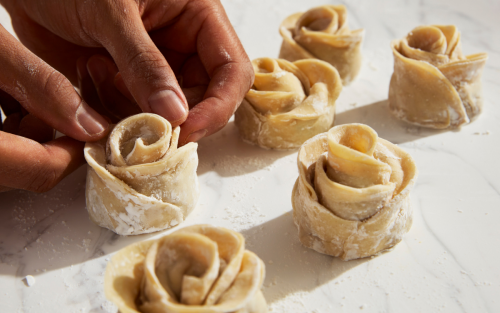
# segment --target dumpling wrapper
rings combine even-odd
[[[364,124],[347,124],[333,127],[329,132],[315,136],[303,144],[298,154],[299,177],[295,184],[292,195],[293,217],[299,231],[299,239],[303,245],[321,253],[339,257],[345,261],[374,255],[395,246],[412,225],[412,210],[410,205],[409,194],[416,180],[417,172],[415,163],[409,154],[391,143],[378,137],[374,130]]]
[[[303,59],[319,59],[328,62],[338,70],[344,86],[350,84],[358,74],[360,70],[362,62],[361,48],[365,33],[364,29],[360,29],[351,31],[347,24],[347,11],[344,5],[325,5],[313,8],[304,13],[300,12],[291,15],[284,20],[280,27],[280,33],[283,39],[279,57],[292,62]]]
[[[329,129],[333,125],[335,110],[335,102],[339,95],[342,88],[337,71],[328,63],[318,60],[303,60],[292,63],[285,60],[268,58],[260,58],[252,61],[255,73],[255,80],[253,88],[248,92],[235,114],[235,123],[242,137],[246,141],[264,148],[279,149],[292,149],[297,148],[308,139]]]
[[[118,306],[121,313],[196,313],[200,312],[220,313],[224,312],[253,313],[267,313],[267,304],[260,290],[265,276],[265,265],[254,253],[244,249],[244,239],[241,234],[227,229],[208,225],[196,225],[181,229],[157,240],[138,243],[125,248],[115,254],[106,268],[104,289],[107,298]]]
[[[173,129],[168,121],[156,114],[142,113],[128,118],[117,124],[108,137],[97,142],[87,143],[84,152],[88,165],[86,188],[86,204],[91,220],[98,225],[109,229],[121,235],[133,235],[153,232],[177,225],[185,219],[195,206],[199,196],[199,189],[196,171],[198,164],[197,143],[189,143],[181,148],[177,147],[180,128]]]
[[[433,25],[429,26],[420,26],[411,31],[407,37],[400,40],[394,40],[391,44],[394,56],[394,72],[391,79],[389,91],[389,106],[392,113],[398,118],[410,123],[425,127],[439,129],[456,128],[473,120],[479,115],[482,110],[483,103],[481,78],[487,57],[487,53],[482,53],[464,56],[461,49],[460,34],[455,26]]]

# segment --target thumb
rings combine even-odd
[[[114,10],[107,12],[106,25],[99,34],[101,38],[97,38],[109,52],[117,65],[125,84],[140,107],[145,112],[155,113],[165,118],[175,126],[182,124],[186,120],[188,113],[188,107],[187,102],[172,70],[162,54],[151,39],[144,26],[136,4],[132,1],[117,1],[117,5],[125,6],[122,10]],[[96,77],[98,73],[92,73],[97,69],[89,68],[92,77]]]

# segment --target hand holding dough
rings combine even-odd
[[[344,5],[326,5],[314,8],[304,13],[296,13],[286,18],[282,23],[280,27],[280,33],[283,39],[279,57],[291,61],[315,58],[326,61],[335,67],[338,71],[344,85],[348,85],[357,75],[362,65],[361,47],[364,36],[364,30],[360,29],[352,31],[348,29],[347,20],[347,11]]]
[[[279,149],[291,149],[299,147],[303,142],[317,134],[327,130],[333,125],[335,110],[335,102],[342,88],[337,71],[328,63],[318,60],[303,60],[292,63],[282,59],[261,58],[252,61],[255,73],[255,79],[254,86],[249,91],[235,114],[235,123],[238,128],[243,139],[261,147]]]
[[[406,38],[393,41],[391,45],[394,56],[394,72],[391,79],[389,93],[389,107],[395,116],[410,123],[437,129],[455,128],[471,121],[481,112],[483,103],[481,78],[487,57],[487,53],[482,53],[464,56],[461,49],[460,34],[455,26],[431,25],[433,26],[420,26],[411,31]]]
[[[174,226],[182,222],[195,206],[199,195],[199,190],[196,172],[198,161],[196,143],[189,143],[181,148],[177,147],[180,128],[173,129],[168,121],[156,114],[143,113],[129,117],[116,125],[108,138],[94,143],[87,143],[85,147],[85,157],[89,165],[87,174],[86,193],[87,209],[92,221],[121,235],[132,235],[153,232]]]
[[[302,244],[321,253],[336,256],[346,260],[370,256],[396,245],[410,228],[412,221],[412,212],[409,199],[409,193],[415,182],[417,173],[415,164],[410,155],[391,143],[378,137],[374,130],[364,124],[348,124],[334,127],[327,133],[317,135],[303,144],[298,153],[299,176],[293,190],[292,199],[294,221],[299,230],[299,237]]]
[[[267,313],[267,305],[261,290],[265,274],[265,264],[253,253],[245,249],[244,239],[241,234],[224,228],[205,225],[196,225],[181,229],[157,240],[137,243],[118,251],[108,264],[105,275],[105,296],[117,305],[121,313],[200,313],[204,312],[217,313]]]

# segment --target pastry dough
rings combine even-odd
[[[420,26],[411,31],[406,38],[393,41],[391,45],[394,56],[394,72],[391,79],[389,93],[389,107],[395,116],[405,121],[421,126],[439,129],[456,128],[474,119],[481,112],[483,104],[481,76],[487,59],[487,53],[482,53],[464,56],[461,49],[460,34],[455,26],[431,25],[433,26]]]
[[[249,142],[265,148],[284,149],[298,148],[303,142],[317,134],[327,131],[333,125],[335,110],[335,102],[342,88],[338,73],[329,63],[314,59],[297,61],[292,63],[282,59],[261,58],[252,61],[255,73],[255,80],[253,88],[248,92],[235,115],[235,123],[238,128],[243,139]]]
[[[244,239],[241,234],[224,228],[207,225],[196,225],[181,229],[157,240],[137,243],[121,250],[114,255],[106,269],[104,287],[106,297],[118,306],[121,313],[199,313],[219,313],[226,312],[249,313],[268,313],[266,302],[261,290],[265,274],[265,264],[253,253],[245,249]]]
[[[117,124],[108,137],[96,142],[86,144],[84,152],[88,165],[86,188],[86,203],[91,220],[98,225],[109,229],[121,235],[133,235],[147,233],[169,228],[182,222],[195,206],[199,195],[199,189],[196,171],[198,166],[197,143],[189,143],[181,148],[177,147],[180,128],[173,129],[168,121],[156,114],[143,113],[129,117]]]
[[[412,223],[412,210],[410,204],[409,194],[416,180],[417,170],[414,162],[410,155],[395,145],[378,137],[374,130],[364,124],[349,124],[333,127],[329,132],[315,136],[303,144],[298,154],[299,177],[295,184],[292,195],[293,217],[299,231],[299,237],[302,244],[321,253],[335,256],[348,260],[371,256],[396,245],[410,228]]]
[[[286,18],[282,23],[280,27],[280,33],[283,39],[279,57],[291,61],[314,58],[323,60],[334,66],[338,71],[342,80],[344,85],[348,85],[357,75],[361,67],[362,61],[361,48],[365,32],[364,29],[360,29],[351,31],[348,27],[347,22],[347,11],[344,5],[325,5],[310,9],[310,10],[304,13],[296,13]]]

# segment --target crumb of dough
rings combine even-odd
[[[26,275],[24,279],[27,286],[30,287],[34,285],[36,281],[34,277],[31,275]]]

